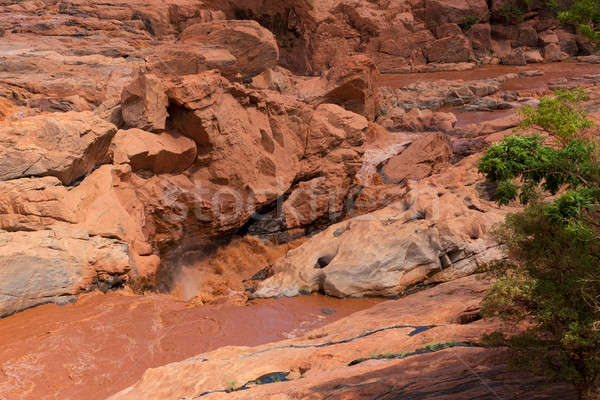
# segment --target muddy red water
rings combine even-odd
[[[457,119],[456,127],[462,127],[470,124],[479,123],[496,119],[508,116],[515,112],[514,108],[509,110],[487,111],[478,111],[460,112],[449,108],[447,111],[453,112]]]
[[[44,305],[0,320],[0,399],[102,399],[136,382],[146,369],[181,360],[226,345],[253,346],[298,335],[378,303],[378,299],[338,299],[317,295],[293,298],[253,300],[243,306],[228,305],[191,307],[189,303],[158,295],[136,296],[93,293],[82,297],[77,303],[64,306]]]
[[[562,79],[571,79],[581,77],[587,74],[596,74],[600,73],[600,66],[587,63],[564,62],[560,63],[540,64],[530,64],[526,66],[517,66],[495,65],[482,66],[472,70],[464,71],[451,71],[424,73],[396,74],[387,74],[380,77],[378,85],[399,88],[417,81],[452,80],[473,80],[493,78],[510,73],[519,73],[525,71],[538,70],[545,73],[541,76],[520,78],[506,81],[501,87],[505,90],[537,90],[547,88],[549,83],[558,81]]]

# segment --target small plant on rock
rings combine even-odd
[[[561,22],[573,25],[577,28],[579,33],[587,37],[598,46],[600,45],[600,0],[570,0],[563,4],[557,2],[551,3],[551,7],[555,9],[558,17]]]
[[[520,7],[515,4],[511,3],[505,3],[498,11],[498,16],[502,18],[506,24],[517,24],[522,22],[524,13]]]
[[[471,30],[471,28],[479,22],[479,18],[478,18],[474,16],[466,16],[459,25],[464,32],[467,32]]]

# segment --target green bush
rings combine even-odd
[[[525,108],[523,126],[543,129],[552,140],[549,145],[543,136],[506,136],[502,142],[490,147],[480,162],[479,169],[491,180],[499,182],[495,200],[504,205],[517,198],[528,207],[522,212],[509,215],[501,226],[494,233],[508,251],[511,261],[501,261],[491,264],[490,269],[499,278],[491,287],[482,305],[483,314],[515,322],[527,321],[529,328],[510,339],[498,332],[483,339],[492,345],[506,345],[514,352],[514,364],[574,383],[581,399],[598,399],[600,395],[600,168],[597,141],[589,129],[592,125],[579,105],[584,98],[582,90],[557,92],[556,97],[543,99],[537,109]]]
[[[560,21],[564,23],[570,24],[575,26],[581,34],[586,36],[597,45],[600,45],[600,0],[568,0],[560,2],[557,0],[548,0],[547,4],[551,9],[555,11]]]
[[[479,22],[479,18],[478,18],[474,16],[468,16],[463,19],[463,20],[459,25],[464,32],[471,30],[471,28]]]
[[[513,3],[506,3],[498,9],[498,14],[506,23],[511,24],[517,24],[523,21],[523,17],[524,13],[520,7]]]

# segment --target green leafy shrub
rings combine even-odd
[[[466,16],[459,25],[464,32],[467,32],[471,30],[471,28],[479,22],[479,18],[478,18],[474,16]]]
[[[502,205],[516,199],[529,206],[522,212],[509,215],[501,226],[494,233],[508,251],[512,261],[500,261],[492,264],[489,269],[499,278],[491,287],[482,305],[482,311],[485,316],[495,316],[514,322],[527,321],[529,328],[519,335],[508,338],[498,332],[483,338],[490,345],[507,345],[514,353],[515,365],[546,374],[550,377],[573,382],[582,400],[598,399],[600,395],[600,167],[596,140],[589,130],[592,125],[578,105],[584,97],[581,91],[557,92],[556,97],[543,99],[538,109],[526,109],[522,126],[542,128],[554,142],[549,146],[542,136],[506,136],[502,142],[490,147],[480,162],[479,168],[489,179],[499,183],[495,199]],[[550,200],[544,199],[543,195],[558,195]]]
[[[553,10],[561,22],[573,25],[578,29],[579,33],[587,37],[597,45],[600,45],[600,0],[548,0],[547,4],[549,8]]]
[[[505,3],[498,11],[498,16],[502,18],[505,23],[512,24],[517,24],[522,22],[524,13],[522,9],[517,5],[513,3]]]

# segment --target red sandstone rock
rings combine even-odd
[[[334,296],[397,295],[409,287],[422,282],[437,282],[450,280],[472,273],[480,263],[501,257],[497,244],[486,234],[492,225],[500,221],[506,210],[499,211],[487,198],[487,193],[479,193],[477,189],[482,182],[473,167],[477,157],[469,157],[449,170],[420,181],[408,181],[405,196],[398,197],[396,202],[381,210],[353,218],[332,226],[318,234],[274,264],[273,269],[275,275],[260,283],[254,295],[260,297],[295,296],[302,292],[320,291]]]
[[[491,37],[491,27],[489,23],[479,23],[471,27],[467,35],[471,42],[471,44],[476,56],[484,56],[488,55],[492,48]]]
[[[0,232],[0,317],[37,305],[53,301],[68,301],[71,296],[98,286],[109,288],[124,283],[127,279],[126,275],[132,267],[126,244],[114,239],[91,236],[84,230],[64,227],[56,230],[43,230],[31,232]]]
[[[166,91],[160,79],[153,75],[149,74],[143,74],[129,84],[123,91],[121,98],[122,117],[127,127],[153,131],[160,131],[165,129],[165,125],[168,114],[167,113],[168,100],[165,91]]]
[[[473,51],[469,42],[465,36],[461,32],[461,34],[437,40],[429,44],[425,50],[425,55],[429,62],[438,63],[452,63],[469,61],[473,56]]]
[[[502,64],[509,65],[526,65],[527,63],[525,52],[522,48],[516,48],[518,49],[513,49],[508,55],[504,56],[501,60]]]
[[[233,78],[239,73],[239,67],[237,58],[232,55],[228,50],[201,43],[182,43],[176,42],[155,47],[146,51],[144,56],[146,63],[146,68],[148,72],[158,75],[167,79],[174,76],[189,75],[198,74],[210,70],[217,69],[225,76]]]
[[[430,26],[434,26],[441,23],[448,22],[459,24],[463,22],[464,18],[469,17],[475,17],[481,22],[486,22],[489,18],[487,5],[485,1],[479,0],[452,0],[448,1],[434,0],[430,0],[425,3],[425,10],[427,21]]]
[[[134,171],[142,169],[150,170],[157,174],[164,173],[181,173],[192,165],[196,157],[196,145],[191,139],[177,134],[175,135],[168,133],[155,134],[136,129],[120,131],[116,134],[111,146],[113,161],[115,164],[124,163],[129,163]]]
[[[586,42],[538,16],[519,26],[489,25],[487,5],[481,0],[386,2],[335,0],[316,2],[153,0],[145,2],[122,0],[29,1],[0,3],[0,142],[0,316],[46,302],[60,302],[96,288],[111,289],[125,283],[137,288],[169,286],[180,261],[204,256],[204,247],[230,237],[240,229],[285,241],[311,233],[309,241],[273,264],[274,275],[258,285],[257,296],[297,294],[302,291],[321,291],[334,295],[396,295],[416,284],[444,282],[473,272],[479,262],[501,256],[486,230],[504,215],[492,206],[471,158],[450,166],[452,153],[444,135],[391,134],[372,122],[384,109],[391,128],[453,130],[456,118],[429,110],[461,104],[498,92],[509,77],[464,82],[428,81],[385,90],[383,103],[376,88],[379,70],[386,72],[437,71],[472,68],[465,60],[492,62],[490,52],[506,62],[540,61],[538,42],[545,46],[544,56],[548,61],[587,51]],[[299,358],[289,352],[278,358],[237,357],[246,350],[221,349],[228,358],[193,366],[192,374],[176,371],[182,382],[151,372],[133,392],[171,395],[213,389],[220,390],[228,378],[219,371],[234,371],[241,384],[277,369],[292,371],[292,378],[313,369],[306,380],[260,388],[228,395],[253,398],[314,395],[314,384],[327,394],[346,396],[388,393],[407,396],[394,382],[411,379],[410,368],[441,378],[440,394],[475,387],[473,381],[452,375],[460,367],[443,352],[414,362],[399,359],[389,370],[375,360],[346,373],[354,352],[377,352],[382,340],[411,350],[437,337],[425,335],[414,340],[385,332],[375,340],[353,344],[333,355],[325,348]],[[471,289],[453,285],[450,291],[462,293],[452,300],[444,291],[422,296],[396,315],[392,306],[350,320],[306,340],[355,332],[355,325],[384,327],[414,313],[428,324],[436,320],[450,325],[433,331],[455,340],[474,340],[489,327],[488,322],[461,329],[451,323],[474,311],[483,289],[471,281]],[[227,296],[244,301],[242,278],[226,269],[239,261],[227,257],[226,265],[197,262],[204,285],[196,299],[199,304]],[[461,156],[501,137],[517,120],[512,116],[454,130],[465,136],[468,149]],[[489,350],[460,349],[466,360],[492,361]],[[297,77],[277,66],[281,46],[283,64],[320,77]],[[420,376],[407,393],[433,398]],[[465,17],[479,17],[479,23],[463,34]],[[276,259],[267,257],[253,267],[271,265]],[[264,26],[252,21],[228,20],[224,18],[257,18]],[[267,214],[257,221],[250,217],[258,210]],[[378,379],[375,385],[365,385],[370,375]],[[117,131],[124,126],[143,128]],[[170,383],[156,390],[153,384]]]
[[[536,50],[531,50],[527,51],[524,53],[525,57],[527,63],[539,63],[544,61],[544,59],[541,54],[539,50],[535,49]]]
[[[76,211],[65,200],[68,195],[68,191],[56,177],[45,177],[41,178],[28,178],[16,179],[0,182],[0,229],[8,231],[30,231],[43,230],[58,222],[73,224],[77,222]]]
[[[568,57],[569,56],[564,53],[563,53],[560,46],[556,43],[550,43],[544,47],[544,59],[547,61],[559,61],[563,59]]]
[[[537,47],[538,43],[538,37],[536,29],[528,23],[524,23],[519,26],[518,31],[518,41],[519,45],[527,47]]]
[[[111,140],[117,129],[111,124],[97,117],[91,112],[78,113],[74,112],[24,118],[10,123],[0,127],[0,140],[2,144],[0,151],[0,180],[5,180],[31,176],[56,176],[65,184],[69,184],[82,177],[88,173],[104,160]]]
[[[250,78],[277,64],[279,57],[279,50],[273,34],[254,21],[217,21],[208,23],[192,25],[182,32],[180,40],[184,43],[200,43],[210,46],[217,46],[227,50],[236,57],[238,72],[244,78]]]
[[[538,36],[540,43],[544,46],[546,46],[553,43],[558,43],[559,41],[558,35],[554,31],[548,30],[540,33]]]
[[[451,131],[456,123],[456,118],[453,113],[435,112],[427,109],[422,110],[415,108],[403,115],[400,121],[394,127],[394,129],[399,129],[418,132],[435,130],[444,131]]]
[[[372,121],[379,112],[379,96],[376,85],[380,74],[373,60],[363,55],[356,55],[341,58],[337,64],[321,77],[299,77],[284,69],[268,70],[254,79],[252,85],[257,88],[275,90],[281,93],[299,98],[301,100],[314,105],[329,103],[336,104],[348,110],[362,115]]]
[[[443,134],[429,134],[412,142],[408,148],[398,155],[391,158],[387,161],[381,171],[384,176],[384,182],[389,181],[397,183],[403,182],[407,179],[423,179],[433,174],[438,173],[449,166],[452,155],[452,150],[447,137]]]
[[[378,71],[376,66],[369,58],[362,56],[354,56],[346,58],[327,73],[326,78],[328,81],[328,92],[325,94],[320,102],[328,102],[337,104],[345,108],[350,111],[363,115],[373,121],[378,110],[378,101],[375,89],[375,82],[378,76]]]

